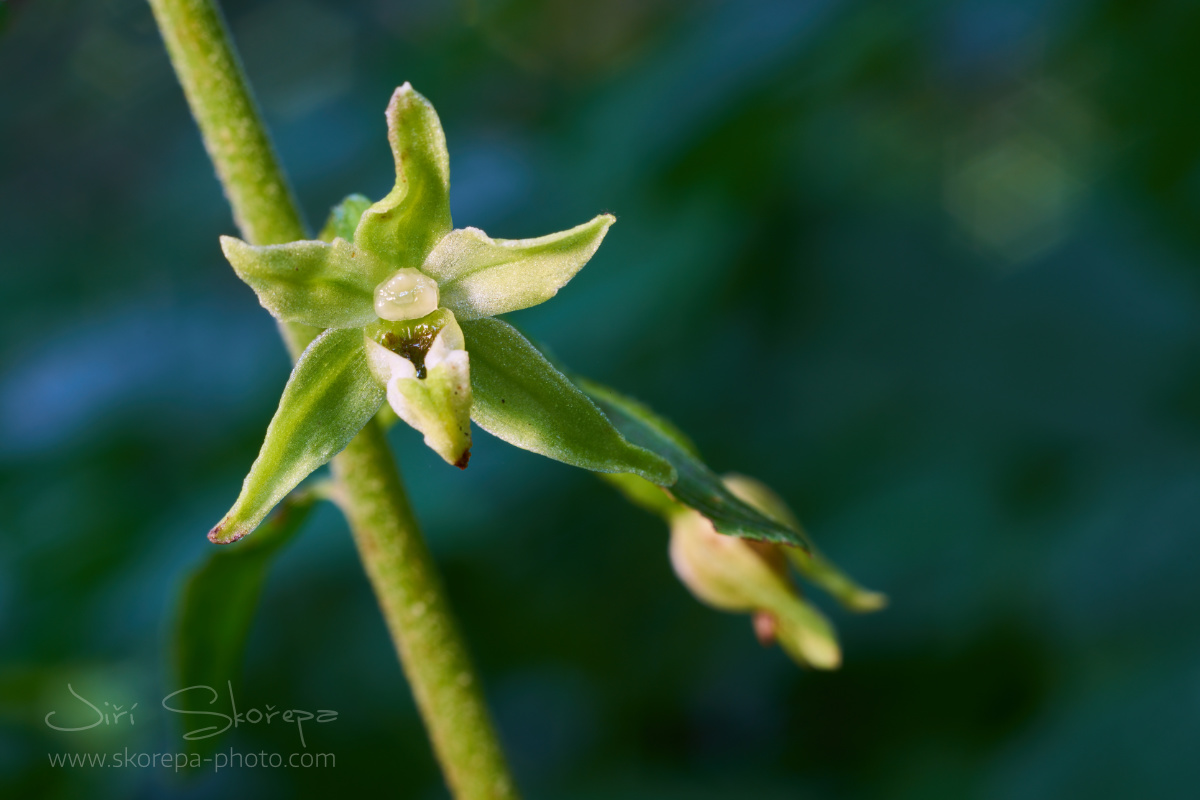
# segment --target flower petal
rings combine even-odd
[[[336,239],[331,243],[316,241],[299,241],[281,245],[253,246],[233,237],[221,236],[222,251],[239,277],[255,291],[262,306],[283,322],[297,322],[321,328],[359,328],[375,319],[374,287],[387,276],[389,268],[343,239]]]
[[[241,491],[231,510],[207,535],[215,543],[230,543],[251,532],[277,503],[305,478],[343,449],[381,407],[385,392],[370,373],[360,329],[332,329],[326,331],[310,344],[297,362],[282,395],[279,406],[267,430],[263,445],[245,480]]]
[[[358,247],[388,260],[393,268],[418,268],[435,244],[452,228],[449,204],[449,160],[443,131],[435,109],[407,83],[395,90],[386,112],[390,143],[396,165],[396,182],[392,192],[363,212],[353,239]]]
[[[453,231],[445,236],[429,255],[421,269],[439,282],[443,305],[454,310],[460,320],[471,320],[514,311],[542,303],[555,295],[592,257],[615,218],[605,213],[586,223],[565,231],[537,238],[514,240],[492,239],[479,229],[467,228]]]

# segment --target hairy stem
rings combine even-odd
[[[432,559],[410,507],[395,461],[380,428],[372,421],[333,462],[339,498],[444,773],[455,797],[461,800],[490,800],[517,796],[483,698],[481,688]],[[243,237],[253,244],[273,244],[307,238],[306,228],[273,149],[221,14],[214,0],[149,0],[169,54]],[[318,331],[303,325],[283,325],[280,330],[294,359]]]

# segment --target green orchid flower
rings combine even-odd
[[[297,360],[261,449],[230,512],[209,532],[209,540],[227,544],[247,534],[299,483],[343,449],[386,402],[399,418],[423,434],[426,443],[449,463],[465,469],[471,452],[471,423],[514,445],[593,472],[634,474],[662,487],[676,483],[676,470],[667,459],[626,439],[590,398],[556,368],[521,333],[495,316],[536,305],[553,297],[593,256],[615,218],[606,213],[569,230],[538,238],[514,240],[493,239],[477,228],[453,229],[449,207],[449,163],[443,130],[433,106],[406,83],[395,91],[385,115],[396,168],[395,189],[376,203],[354,194],[335,209],[319,240],[258,247],[229,236],[220,239],[224,254],[236,272],[277,320],[323,329]]]
[[[389,408],[449,464],[466,469],[471,454],[472,424],[518,447],[601,474],[632,501],[666,519],[671,531],[670,557],[679,578],[698,599],[723,611],[750,613],[761,642],[778,642],[798,664],[823,669],[837,668],[842,658],[832,624],[798,592],[787,565],[854,611],[874,611],[887,602],[883,595],[865,590],[818,553],[785,503],[759,482],[739,476],[721,477],[703,462],[694,444],[674,425],[639,402],[583,377],[566,375],[538,348],[499,315],[548,301],[592,258],[615,219],[606,213],[567,231],[533,239],[495,240],[477,228],[453,229],[449,208],[449,169],[444,134],[432,105],[406,83],[395,91],[385,115],[397,172],[394,190],[377,202],[352,194],[334,208],[318,239],[261,247],[223,236],[221,246],[232,267],[280,322],[305,324],[317,333],[295,364],[258,455],[231,510],[208,534],[213,543],[229,543],[251,532],[305,478],[340,452],[363,428]]]

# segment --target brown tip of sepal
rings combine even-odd
[[[237,541],[245,536],[247,531],[240,528],[229,529],[228,518],[222,520],[208,532],[207,537],[210,542],[221,545],[230,544]]]
[[[753,614],[753,628],[757,639],[763,647],[769,647],[776,643],[777,637],[778,624],[776,619],[772,614],[760,611]]]
[[[464,451],[457,461],[454,462],[453,466],[457,467],[462,470],[466,470],[470,459],[471,451],[470,448]]]

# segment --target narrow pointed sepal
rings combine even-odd
[[[441,310],[441,328],[421,356],[422,370],[411,360],[368,337],[364,341],[373,375],[386,389],[388,404],[398,417],[424,435],[424,442],[449,464],[465,469],[469,461],[471,444],[470,413],[472,401],[469,358],[464,346],[463,335],[452,314]]]
[[[374,288],[388,273],[388,267],[343,239],[335,239],[330,243],[319,241],[299,241],[281,245],[253,246],[233,237],[221,236],[222,251],[239,277],[255,291],[262,306],[280,321],[301,323],[321,328],[349,328],[362,327],[375,319]]]
[[[677,476],[671,464],[651,451],[627,441],[593,402],[549,361],[519,332],[503,320],[488,318],[461,323],[471,357],[472,419],[484,430],[513,445],[571,465],[602,473],[632,473],[660,485],[673,485]]]
[[[310,474],[343,449],[381,407],[386,393],[370,372],[361,329],[332,329],[326,331],[310,344],[296,363],[266,434],[263,445],[244,482],[240,493],[232,508],[208,534],[209,540],[221,544],[233,542],[251,532],[280,500]]]
[[[406,82],[394,92],[386,112],[389,141],[395,162],[396,182],[391,192],[362,213],[355,234],[354,243],[361,248],[388,258],[394,268],[418,268],[435,245],[452,228],[449,204],[449,161],[444,134],[437,114],[432,105]]]
[[[460,320],[471,320],[511,312],[539,304],[553,297],[593,256],[615,219],[612,215],[603,214],[588,222],[568,230],[542,237],[516,240],[492,239],[479,229],[470,227],[450,232],[437,245],[422,266],[422,270],[439,282],[443,305],[454,310]]]

